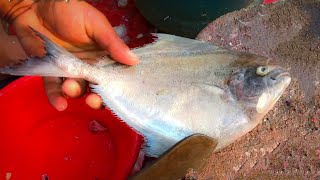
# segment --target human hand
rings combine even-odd
[[[19,60],[27,58],[27,56],[24,51],[19,42],[19,41],[16,36],[12,35],[8,35],[3,27],[0,24],[0,67],[2,67],[19,62]],[[1,78],[6,77],[6,75],[1,75],[0,79],[3,79]]]
[[[18,13],[10,12],[10,19],[20,42],[27,54],[35,56],[40,56],[45,54],[42,43],[29,27],[31,27],[45,35],[55,42],[85,61],[92,63],[94,59],[108,52],[111,57],[118,62],[130,65],[134,65],[138,63],[138,59],[117,35],[104,15],[86,2],[77,0],[70,0],[69,2],[52,0],[42,0],[31,3],[25,11]],[[61,111],[67,108],[67,102],[66,98],[70,97],[74,98],[83,95],[86,89],[86,81],[78,79],[66,79],[49,77],[44,79],[45,88],[50,102],[57,110]],[[102,107],[102,100],[97,94],[90,94],[86,99],[86,103],[91,107],[95,109]]]

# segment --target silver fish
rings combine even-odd
[[[133,52],[139,56],[141,62],[135,66],[128,66],[117,63],[108,58],[104,58],[94,65],[87,64],[57,45],[45,36],[36,32],[39,37],[43,40],[47,53],[44,57],[30,58],[23,64],[0,69],[1,73],[16,75],[33,75],[62,77],[83,78],[97,85],[91,84],[92,90],[101,96],[106,107],[110,109],[128,125],[145,138],[145,145],[143,149],[148,156],[157,157],[181,140],[195,133],[201,133],[218,140],[217,151],[233,142],[254,128],[274,105],[291,82],[290,74],[282,68],[272,63],[271,59],[250,54],[224,49],[209,43],[166,34],[155,34],[158,38],[156,42],[140,48],[133,49]]]

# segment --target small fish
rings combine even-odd
[[[217,140],[218,144],[215,152],[233,142],[253,129],[262,119],[274,105],[291,82],[290,74],[282,68],[272,63],[270,59],[256,55],[224,49],[209,43],[167,34],[154,34],[157,38],[156,42],[132,51],[140,57],[140,63],[135,66],[129,66],[118,63],[106,57],[94,65],[87,64],[53,42],[45,36],[35,31],[38,36],[43,40],[47,53],[44,57],[30,58],[23,64],[0,69],[1,73],[16,75],[32,75],[62,77],[81,78],[88,80],[93,91],[101,96],[105,105],[129,126],[145,138],[145,144],[143,150],[147,156],[158,157],[181,140],[195,133],[201,133]]]

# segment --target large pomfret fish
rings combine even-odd
[[[290,83],[291,79],[287,71],[280,67],[272,64],[268,58],[245,53],[237,52],[221,48],[209,43],[165,34],[155,34],[158,38],[156,42],[132,51],[140,57],[140,63],[135,66],[126,66],[106,58],[94,65],[87,64],[57,45],[42,34],[35,33],[43,40],[47,53],[43,58],[29,58],[24,64],[0,69],[1,73],[16,75],[33,75],[63,77],[82,78],[97,85],[91,85],[93,91],[101,96],[105,105],[110,109],[128,125],[145,137],[144,151],[148,156],[157,157],[181,140],[194,133],[200,133],[210,136],[218,141],[217,151],[233,142],[254,128],[274,105]]]

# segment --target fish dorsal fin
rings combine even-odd
[[[168,34],[157,33],[153,33],[153,36],[157,38],[154,43],[146,44],[145,46],[132,49],[132,51],[136,54],[141,58],[156,57],[171,56],[185,56],[195,54],[204,54],[212,52],[217,52],[217,48],[223,50],[222,48],[210,43],[198,40],[186,38]],[[96,66],[106,66],[117,63],[108,56],[103,56],[97,59]]]
[[[147,45],[143,47],[133,49],[133,52],[137,54],[137,55],[141,57],[156,56],[176,56],[174,55],[185,56],[195,54],[203,54],[213,52],[221,48],[211,43],[210,43],[198,40],[186,38],[168,34],[156,33],[153,34],[156,38],[155,42]]]

